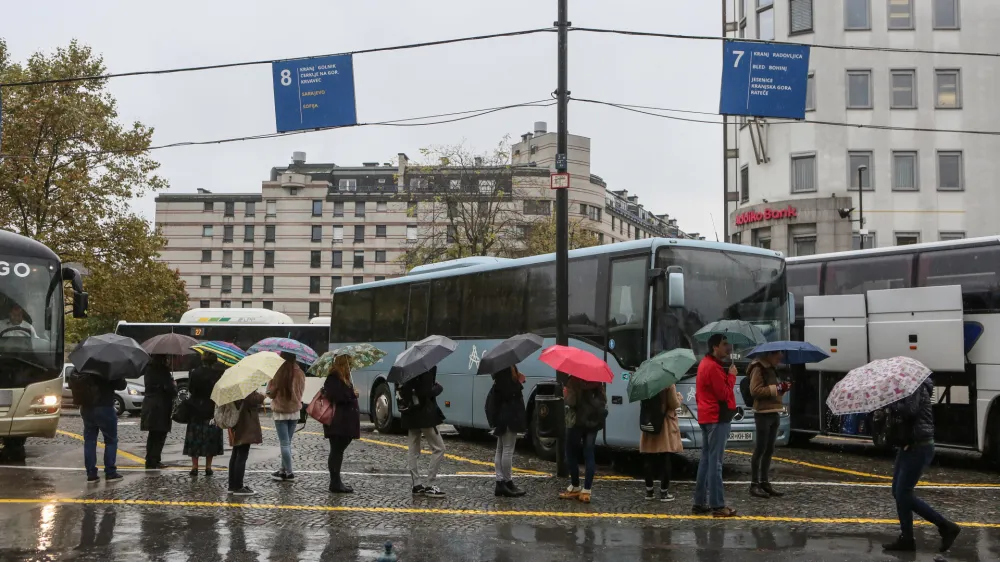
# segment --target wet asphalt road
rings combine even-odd
[[[251,452],[247,481],[259,494],[247,500],[226,496],[226,456],[215,460],[215,476],[190,478],[182,454],[183,426],[175,426],[163,455],[171,470],[150,474],[136,468],[144,453],[145,434],[138,431],[137,418],[122,417],[120,429],[122,482],[86,487],[82,467],[79,417],[66,415],[56,440],[29,440],[29,460],[21,467],[0,467],[0,560],[262,560],[376,560],[385,541],[393,542],[401,560],[515,560],[519,562],[561,560],[849,561],[880,560],[936,560],[937,536],[933,528],[919,527],[920,555],[883,556],[880,545],[895,536],[894,509],[887,484],[892,460],[863,445],[839,441],[818,442],[805,449],[779,449],[771,478],[789,495],[781,500],[751,500],[746,493],[749,457],[737,451],[726,457],[727,500],[743,517],[728,522],[690,516],[696,454],[676,467],[673,503],[644,502],[642,483],[635,481],[635,458],[616,459],[615,468],[603,465],[591,505],[555,499],[565,482],[549,476],[555,467],[524,452],[515,458],[518,484],[530,490],[526,498],[502,499],[493,497],[492,461],[493,443],[489,438],[468,441],[446,433],[447,453],[439,483],[449,496],[443,499],[415,498],[410,495],[402,437],[363,430],[363,439],[349,447],[344,469],[357,494],[333,497],[327,493],[326,458],[328,446],[313,422],[294,440],[297,483],[277,485],[267,477],[279,464],[275,432],[265,430],[265,443]],[[924,478],[930,486],[918,493],[952,518],[969,524],[946,560],[1000,560],[1000,474],[983,467],[973,455],[942,452]]]

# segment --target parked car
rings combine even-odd
[[[120,391],[116,391],[115,404],[116,412],[120,416],[127,412],[132,414],[136,414],[140,413],[144,396],[144,386],[137,382],[128,382],[126,389]],[[65,363],[63,370],[63,381],[62,402],[64,406],[72,405],[72,393],[68,385],[68,378],[73,368],[73,364]]]

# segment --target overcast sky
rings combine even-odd
[[[353,0],[276,2],[272,0],[137,2],[133,0],[20,2],[0,16],[0,30],[15,60],[23,60],[36,51],[51,51],[76,37],[102,55],[110,72],[119,72],[327,54],[361,49],[550,26],[556,17],[556,0]],[[358,122],[369,122],[504,105],[547,98],[556,86],[556,34],[544,34],[355,56]],[[570,103],[569,131],[592,138],[592,172],[604,178],[612,189],[629,189],[652,211],[677,217],[682,229],[712,237],[712,217],[721,232],[721,128],[717,125],[676,122],[583,103]],[[309,161],[353,165],[368,161],[389,162],[399,151],[414,155],[421,147],[465,141],[473,147],[487,149],[508,133],[514,139],[531,128],[534,121],[547,121],[554,132],[556,112],[553,108],[519,108],[453,124],[407,128],[364,127],[213,146],[167,149],[154,152],[172,192],[193,192],[197,187],[219,192],[257,192],[272,166],[288,164],[292,151],[305,150]],[[578,33],[570,34],[570,89],[573,96],[623,103],[713,112],[718,111],[720,43],[709,41],[685,41]],[[109,87],[118,101],[122,122],[137,120],[155,128],[154,144],[252,135],[275,132],[270,65],[113,80]],[[688,34],[720,35],[719,2],[668,0],[571,0],[570,19],[574,25]],[[136,202],[136,208],[151,219],[154,211],[153,195]]]

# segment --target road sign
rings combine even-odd
[[[553,173],[550,177],[550,185],[551,189],[565,189],[569,188],[570,184],[570,173]]]
[[[567,155],[564,153],[557,153],[555,160],[555,166],[557,170],[565,171],[567,168]]]
[[[276,126],[278,132],[353,125],[357,125],[352,55],[342,55],[276,62],[272,64]]]
[[[720,114],[799,119],[804,119],[810,50],[809,46],[769,44],[726,40],[724,46]]]

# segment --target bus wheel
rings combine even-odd
[[[789,436],[789,446],[794,447],[804,447],[808,445],[816,435],[816,434],[792,431]]]
[[[371,406],[372,420],[376,429],[381,433],[387,434],[400,432],[399,421],[392,416],[392,398],[389,387],[384,381],[377,385],[372,393],[372,402]]]
[[[0,450],[0,463],[24,463],[26,459],[25,443],[27,438],[2,438],[3,446]]]
[[[995,407],[991,408],[987,424],[984,442],[983,453],[983,459],[990,465],[995,468],[1000,468],[1000,402]]]

